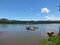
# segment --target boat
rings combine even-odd
[[[35,28],[31,27],[26,27],[26,29],[31,30],[35,30]]]
[[[26,27],[26,29],[30,30],[34,30],[39,28],[38,27],[34,27],[33,25],[33,27],[29,26],[30,27]]]
[[[38,29],[38,27],[33,26],[32,28]]]

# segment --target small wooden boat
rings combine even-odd
[[[26,27],[26,29],[31,30],[35,30],[35,28],[31,27]]]
[[[38,29],[38,27],[33,26],[32,28]]]
[[[32,27],[28,26],[30,27],[26,27],[26,29],[31,30],[39,29],[36,27]]]

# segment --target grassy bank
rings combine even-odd
[[[41,42],[40,40],[40,45],[60,45],[60,35],[58,35],[49,39],[43,39]]]

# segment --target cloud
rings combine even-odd
[[[35,14],[39,16],[41,14]]]
[[[21,20],[19,19],[14,19],[17,20]]]
[[[28,19],[19,19],[22,21],[31,21]]]
[[[32,18],[31,20],[37,21],[41,20],[38,18]]]
[[[36,21],[41,20],[38,18],[33,18],[29,19],[25,18],[26,19],[14,19],[16,20],[27,21],[33,21],[31,20]]]
[[[49,13],[51,11],[47,8],[42,8],[41,11],[41,13]]]
[[[45,16],[45,19],[48,20],[60,20],[60,17],[52,16]]]

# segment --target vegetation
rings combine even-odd
[[[41,42],[40,40],[40,45],[60,45],[60,32],[57,36],[49,38],[50,39],[43,39]]]
[[[0,18],[0,23],[3,24],[42,24],[53,23],[60,23],[60,21],[31,21],[33,20],[29,21],[25,21],[15,20],[10,20],[3,18],[1,20]]]

